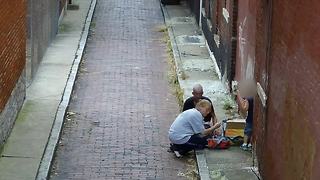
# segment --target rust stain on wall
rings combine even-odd
[[[280,1],[258,0],[257,5],[256,55],[255,74],[256,80],[261,83],[268,96],[267,108],[264,109],[259,103],[255,109],[255,119],[257,123],[255,125],[255,138],[257,141],[257,150],[260,171],[264,179],[283,179],[287,180],[304,179],[319,179],[320,175],[320,154],[317,152],[320,147],[320,124],[319,120],[320,114],[320,98],[319,94],[320,86],[320,63],[319,59],[320,55],[320,44],[318,43],[320,39],[320,25],[319,21],[320,17],[320,1],[312,1],[284,0]],[[272,21],[267,20],[272,16]]]
[[[294,96],[290,90],[287,93],[284,112],[285,120],[283,123],[283,130],[280,134],[283,138],[283,152],[282,150],[283,156],[284,179],[311,179],[312,170],[314,158],[316,150],[316,144],[315,139],[310,132],[309,125],[306,121],[306,113],[303,106],[297,106],[298,102],[293,98]]]
[[[318,179],[320,174],[319,169],[320,165],[319,153],[316,152],[320,147],[320,127],[319,120],[320,114],[319,109],[320,103],[320,98],[318,94],[320,89],[320,76],[319,43],[314,44],[314,39],[320,39],[319,31],[320,27],[319,21],[320,17],[318,13],[320,10],[320,2],[314,1],[303,2],[283,0],[284,1],[272,1],[272,22],[270,28],[271,36],[267,37],[270,42],[270,51],[266,57],[269,62],[268,87],[269,85],[266,125],[267,132],[265,136],[260,136],[263,147],[267,147],[265,151],[259,153],[259,159],[262,163],[261,170],[265,179]],[[263,34],[259,34],[259,39],[264,39]],[[258,22],[262,24],[267,27],[267,22]],[[314,7],[319,8],[316,11]],[[258,67],[259,70],[264,68]]]

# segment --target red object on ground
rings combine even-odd
[[[217,142],[213,139],[208,139],[208,148],[212,149],[216,147],[217,146]]]

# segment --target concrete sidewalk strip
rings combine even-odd
[[[46,148],[43,157],[41,161],[36,179],[40,180],[45,179],[48,177],[54,154],[54,152],[57,146],[63,125],[64,119],[72,92],[72,91],[80,63],[82,58],[86,43],[88,35],[91,22],[96,4],[96,0],[92,0],[90,6],[86,19],[77,51],[76,52],[75,59],[72,66],[63,95],[61,103],[59,105],[57,113],[55,119]]]
[[[75,81],[75,73],[80,61],[86,40],[91,19],[96,2],[96,0],[89,1],[85,0],[78,0],[73,3],[79,4],[80,9],[76,11],[70,11],[62,21],[62,26],[68,23],[68,29],[61,29],[52,43],[48,48],[39,67],[38,71],[32,83],[27,90],[27,96],[24,104],[21,110],[11,133],[5,145],[0,158],[0,179],[4,179],[9,180],[14,179],[25,180],[35,179],[38,173],[38,179],[46,179],[49,170],[51,158],[47,155],[53,155],[54,148],[53,141],[48,141],[49,137],[57,136],[60,130],[56,126],[57,123],[63,124],[58,120],[63,120],[64,114],[62,111],[66,112],[68,95],[70,96],[72,85],[71,80]]]
[[[214,105],[217,118],[220,121],[232,115],[227,115],[224,109],[224,103],[228,102],[232,102],[231,97],[221,79],[213,53],[209,49],[201,30],[198,26],[194,16],[193,16],[185,2],[181,2],[181,5],[166,6],[162,6],[162,8],[172,45],[175,60],[178,72],[177,73],[180,86],[184,93],[184,100],[192,95],[192,86],[199,83],[204,87],[204,95],[210,98]],[[219,151],[215,150],[204,150],[196,151],[196,156],[200,178],[204,180],[211,179],[219,179],[223,178],[228,179],[257,179],[252,170],[252,158],[250,154],[242,151],[237,147],[233,147],[227,150],[223,150]],[[185,74],[183,78],[181,78],[181,74]]]

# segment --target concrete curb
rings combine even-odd
[[[209,41],[205,40],[205,44],[210,56],[210,57],[214,64],[215,70],[217,73],[220,80],[222,80],[222,76],[218,65],[214,55],[212,51],[211,51],[209,47],[208,42]]]
[[[202,150],[196,150],[195,153],[196,153],[196,157],[198,169],[199,175],[201,180],[210,180],[210,175],[206,160],[204,153],[204,151]]]
[[[177,71],[177,75],[179,84],[180,85],[181,80],[179,76],[179,72],[181,71],[179,66],[181,63],[181,55],[176,42],[175,38],[174,33],[171,26],[169,25],[168,24],[169,15],[166,9],[161,3],[159,0],[165,23],[167,27],[173,52],[175,63]],[[210,176],[209,171],[204,154],[204,152],[200,150],[201,151],[195,151],[198,169],[199,175],[201,180],[210,180]],[[184,101],[186,97],[184,92]],[[182,89],[184,88],[179,87]]]
[[[64,121],[65,114],[66,114],[71,95],[78,70],[83,54],[85,47],[88,35],[91,22],[94,12],[96,6],[97,0],[92,0],[86,19],[77,50],[76,52],[74,61],[70,71],[68,79],[64,90],[62,99],[59,105],[51,132],[44,152],[37,174],[36,179],[39,180],[44,180],[48,178],[50,169],[52,165],[53,158],[60,136]]]

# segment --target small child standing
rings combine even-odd
[[[242,117],[246,117],[246,123],[244,131],[244,141],[240,148],[247,151],[251,151],[252,150],[252,146],[251,142],[253,127],[253,98],[252,96],[246,97],[242,97],[240,94],[239,90],[237,90],[236,99],[238,106],[238,110],[240,114]]]

